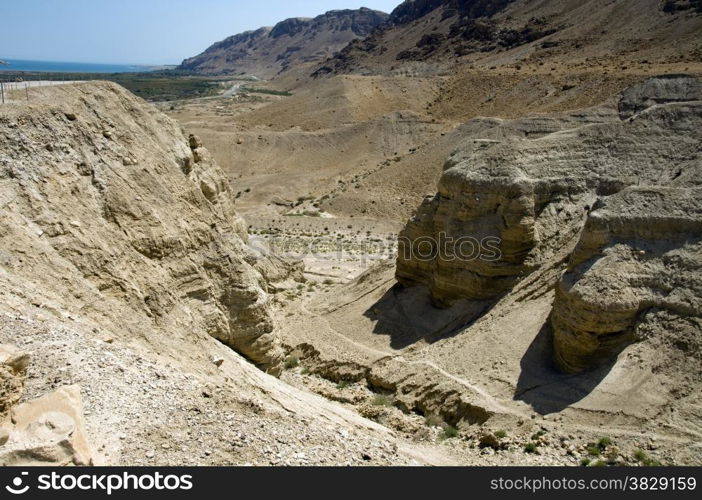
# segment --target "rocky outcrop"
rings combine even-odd
[[[63,387],[55,391],[21,404],[17,404],[23,395],[25,378],[30,359],[29,355],[10,345],[0,344],[0,426],[0,466],[62,465],[93,465],[94,457],[84,428],[80,389],[77,385]]]
[[[559,367],[566,372],[578,372],[608,361],[631,342],[655,335],[659,335],[691,352],[697,352],[702,321],[702,188],[640,188],[627,189],[603,201],[602,206],[591,212],[566,272],[558,285],[551,318],[554,334],[555,359]],[[686,326],[669,327],[676,322]]]
[[[562,369],[573,373],[606,361],[647,328],[645,318],[664,312],[688,319],[699,314],[701,213],[698,201],[701,169],[699,130],[702,126],[702,92],[699,79],[685,76],[655,77],[622,93],[617,107],[610,106],[554,117],[541,117],[510,121],[478,119],[466,125],[468,138],[447,161],[437,195],[428,197],[400,235],[396,279],[405,285],[422,284],[428,286],[436,303],[447,306],[459,299],[496,299],[533,271],[571,263],[558,288],[551,318],[557,362]]]
[[[80,388],[76,385],[63,387],[58,390],[12,408],[10,419],[2,427],[7,436],[7,441],[0,446],[0,464],[4,466],[65,466],[70,465],[85,466],[94,464],[94,456],[84,428]]]
[[[396,7],[390,15],[389,22],[395,25],[407,24],[418,20],[437,9],[442,8],[448,11],[447,17],[457,14],[467,18],[489,17],[502,10],[511,0],[481,0],[469,2],[465,2],[458,0],[406,0]]]
[[[12,346],[4,344],[0,344],[0,415],[5,414],[12,406],[18,402],[22,394],[27,366],[29,362],[29,354],[20,351]]]
[[[264,370],[277,374],[282,356],[269,312],[266,281],[254,266],[260,258],[247,248],[245,226],[234,210],[234,198],[221,171],[197,137],[186,138],[174,122],[115,84],[88,83],[60,87],[36,89],[32,105],[5,106],[0,112],[0,246],[6,264],[0,275],[0,291],[20,296],[35,304],[53,308],[101,325],[109,324],[127,338],[141,338],[167,349],[169,336],[187,337],[193,331],[206,333],[237,350]]]
[[[637,114],[659,104],[695,101],[700,99],[702,95],[702,80],[696,77],[684,75],[662,75],[647,80],[638,85],[633,86],[623,91],[619,99],[618,106],[619,114],[622,119],[631,119]]]
[[[282,21],[271,28],[267,27],[233,36],[216,43],[197,56],[187,59],[180,65],[179,69],[209,74],[234,73],[247,73],[262,77],[270,77],[297,64],[307,64],[322,61],[336,53],[352,40],[367,36],[375,28],[387,20],[387,14],[365,8],[354,10],[334,10],[313,18],[292,18]]]

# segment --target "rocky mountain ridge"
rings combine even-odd
[[[272,27],[266,27],[232,36],[214,44],[202,53],[194,57],[184,60],[179,69],[208,74],[249,74],[261,77],[271,77],[293,66],[318,62],[331,56],[354,39],[366,36],[387,19],[387,14],[365,8],[354,10],[334,10],[313,18],[292,18],[284,20]]]
[[[636,59],[643,61],[679,59],[690,61],[698,60],[699,48],[696,39],[702,26],[699,7],[692,3],[680,2],[674,6],[655,0],[638,0],[631,2],[608,2],[599,0],[539,2],[531,0],[485,0],[470,2],[450,0],[406,0],[394,10],[385,24],[365,38],[355,40],[329,60],[320,65],[312,75],[319,76],[351,73],[369,75],[447,75],[458,65],[483,67],[518,66],[525,64],[548,64],[566,60],[593,65],[606,63],[613,55],[629,61]]]

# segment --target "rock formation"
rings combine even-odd
[[[631,342],[654,335],[664,336],[685,351],[698,353],[702,305],[702,189],[695,188],[632,187],[604,200],[602,206],[591,212],[569,265],[568,271],[558,284],[551,320],[554,332],[556,362],[564,371],[578,372],[605,362]]]
[[[84,428],[80,388],[74,385],[62,387],[56,391],[16,406],[12,410],[9,420],[1,429],[6,433],[7,441],[0,446],[0,463],[4,466],[26,466],[49,465],[54,466],[77,465],[94,465],[94,456]]]
[[[0,416],[3,420],[0,424],[0,466],[58,465],[93,465],[94,457],[84,429],[80,387],[74,385],[62,387],[56,391],[24,403],[17,404],[22,396],[27,368],[29,363],[29,355],[10,345],[0,344]]]
[[[26,369],[29,362],[29,355],[16,349],[15,347],[8,345],[0,344],[0,414],[5,414],[12,406],[18,402],[22,394]]]
[[[396,279],[406,285],[420,283],[428,286],[436,303],[447,306],[459,299],[497,299],[530,273],[568,263],[568,269],[558,284],[550,322],[553,328],[556,362],[563,371],[578,372],[609,360],[632,340],[664,331],[674,322],[684,323],[674,335],[683,346],[698,342],[700,324],[702,208],[699,185],[702,166],[699,131],[702,127],[702,85],[699,79],[685,76],[654,77],[623,92],[617,103],[560,116],[529,118],[511,121],[477,119],[468,124],[469,136],[446,163],[437,195],[428,197],[400,236]]]
[[[108,321],[127,337],[164,338],[174,335],[188,336],[193,330],[204,332],[237,350],[264,370],[277,373],[282,356],[268,309],[267,283],[254,266],[260,258],[247,248],[245,226],[234,210],[234,199],[223,175],[197,137],[186,138],[174,122],[115,84],[91,83],[52,89],[52,100],[4,109],[0,119],[0,238],[3,260],[2,285],[31,303],[51,305],[104,325]]]

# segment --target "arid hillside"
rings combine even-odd
[[[368,9],[330,12],[313,19],[288,19],[278,25],[230,37],[182,64],[221,86],[221,94],[152,105],[108,82],[71,83],[9,91],[0,112],[0,463],[167,465],[697,465],[702,463],[700,408],[702,325],[702,8],[698,0],[407,0],[388,16]],[[242,74],[259,76],[255,84],[241,85]]]
[[[297,68],[322,61],[332,56],[354,39],[367,36],[375,27],[387,20],[387,14],[364,8],[356,10],[344,10],[330,11],[314,18],[293,18],[282,21],[273,27],[264,27],[256,30],[234,35],[214,44],[202,53],[186,60],[178,68],[208,74],[244,74],[268,78],[293,67]]]
[[[344,73],[395,75],[432,75],[449,74],[464,65],[482,68],[538,64],[543,65],[566,62],[575,67],[594,67],[618,61],[623,65],[682,61],[691,62],[700,60],[699,32],[702,27],[702,10],[698,2],[646,0],[620,2],[605,0],[561,0],[548,2],[531,0],[484,0],[467,2],[452,0],[406,0],[394,10],[386,23],[367,38],[356,40],[316,70],[315,76]]]
[[[414,1],[403,2],[382,26],[318,66],[312,75],[294,69],[259,85],[285,94],[240,93],[230,99],[180,103],[164,108],[209,147],[234,186],[240,211],[246,216],[252,244],[303,259],[305,283],[273,289],[283,348],[294,363],[282,372],[282,380],[341,403],[419,443],[437,443],[470,464],[694,464],[700,462],[698,407],[700,234],[699,187],[700,52],[701,16],[697,2]],[[493,261],[405,257],[402,242],[436,241],[442,237],[499,237],[500,259]]]
[[[699,199],[702,81],[696,77],[655,77],[630,87],[608,104],[578,111],[508,120],[480,118],[466,123],[438,183],[438,192],[427,197],[399,235],[396,259],[375,264],[349,284],[309,286],[290,301],[282,334],[285,347],[300,359],[304,372],[284,372],[285,379],[356,407],[360,413],[422,440],[432,440],[424,424],[455,426],[481,455],[458,443],[453,446],[471,463],[589,463],[632,464],[651,454],[665,463],[700,463],[699,428],[697,416],[700,357],[700,298],[702,215]],[[380,390],[392,403],[390,409],[377,409],[372,402]]]
[[[265,372],[279,373],[283,365],[278,326],[269,289],[302,279],[298,268],[260,254],[248,246],[245,226],[234,210],[234,195],[222,172],[196,137],[184,136],[178,124],[115,84],[95,82],[29,89],[30,103],[19,99],[0,107],[0,366],[2,433],[0,459],[3,464],[99,463],[128,465],[237,464],[350,464],[451,463],[455,460],[439,450],[419,453],[388,430],[318,396],[290,387]],[[42,419],[37,436],[27,430],[32,418],[54,412]],[[84,441],[61,441],[85,428]]]

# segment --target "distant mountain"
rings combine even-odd
[[[391,13],[386,23],[365,38],[355,40],[329,60],[319,65],[313,76],[344,73],[377,74],[428,74],[447,73],[457,62],[482,63],[488,66],[534,61],[608,58],[617,55],[668,58],[697,60],[702,32],[701,0],[473,0],[406,0]]]
[[[273,27],[264,27],[254,31],[249,31],[229,37],[213,45],[201,54],[183,61],[179,68],[205,74],[221,74],[225,73],[244,74],[251,74],[262,77],[271,77],[295,65],[318,63],[332,56],[355,39],[366,37],[378,26],[387,21],[388,15],[379,11],[363,8],[355,10],[334,10],[313,18],[293,18],[284,20]]]

